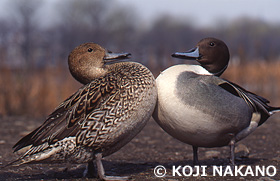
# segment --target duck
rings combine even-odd
[[[131,53],[114,53],[104,48],[97,44],[91,42],[82,44],[74,48],[68,57],[68,63],[70,72],[75,79],[84,85],[76,92],[64,101],[50,114],[42,125],[18,141],[13,147],[15,152],[25,147],[31,147],[20,157],[8,165],[17,166],[29,163],[79,163],[88,163],[88,168],[92,168],[95,160],[98,176],[102,180],[125,180],[130,177],[106,176],[102,162],[102,158],[112,154],[117,151],[133,139],[143,128],[152,115],[156,103],[157,95],[157,90],[155,86],[155,78],[149,69],[140,63],[121,60],[130,58]]]
[[[175,138],[186,144],[192,145],[193,151],[193,165],[199,165],[198,154],[198,148],[201,147],[209,148],[226,146],[230,146],[230,165],[235,165],[235,158],[234,151],[236,142],[242,140],[254,131],[268,119],[273,114],[280,111],[280,107],[273,107],[268,105],[269,101],[262,97],[246,90],[240,86],[234,83],[220,77],[227,68],[230,56],[228,47],[223,41],[212,37],[208,37],[199,41],[195,47],[185,52],[177,52],[172,54],[172,57],[193,60],[199,63],[194,65],[184,64],[174,65],[161,72],[156,79],[156,84],[158,91],[158,97],[156,106],[153,117],[163,130]]]

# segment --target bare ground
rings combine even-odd
[[[172,177],[172,166],[187,165],[192,165],[192,147],[176,140],[166,133],[151,119],[147,125],[138,136],[134,138],[131,142],[116,153],[105,158],[103,162],[107,175],[112,175],[129,176],[134,180],[186,180],[190,179],[205,180],[280,180],[280,136],[279,132],[280,128],[280,116],[276,114],[262,126],[258,128],[255,132],[239,143],[241,150],[238,154],[241,156],[236,159],[237,165],[246,165],[254,168],[258,165],[267,168],[271,165],[277,169],[276,175],[272,177],[268,175],[262,176],[228,176],[212,176],[213,172],[212,165],[228,165],[229,147],[215,148],[199,148],[199,157],[201,165],[207,165],[206,176],[191,177],[183,176]],[[0,169],[0,180],[96,180],[96,178],[83,178],[83,171],[87,165],[67,165],[63,164],[45,164],[23,165],[19,167],[11,167]],[[0,166],[5,165],[20,155],[12,152],[12,146],[23,136],[34,129],[42,123],[44,119],[30,119],[19,117],[0,117],[1,124],[0,131]],[[157,178],[154,174],[154,168],[158,165],[162,165],[167,169],[166,176],[162,178]],[[181,175],[183,170],[178,170]],[[274,169],[270,169],[270,175]],[[243,168],[242,172],[244,175],[245,171]],[[246,155],[249,149],[249,156]]]

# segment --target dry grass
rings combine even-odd
[[[45,68],[41,70],[13,70],[6,68],[2,68],[0,74],[0,115],[22,115],[34,117],[46,116],[53,111],[55,107],[78,89],[82,85],[75,81],[66,68],[56,67],[51,68]],[[228,69],[223,76],[224,78],[237,83],[247,89],[269,99],[271,101],[271,105],[280,106],[280,63],[275,62],[271,63],[257,62],[249,64],[249,63],[237,66],[238,65],[230,65]]]
[[[0,83],[1,87],[0,92],[0,115],[28,115],[34,117],[45,116],[52,112],[55,107],[59,105],[59,103],[68,97],[78,89],[81,85],[74,80],[67,69],[59,68],[45,68],[41,70],[20,70],[2,69],[0,75]]]
[[[258,62],[250,63],[239,65],[230,65],[226,72],[224,73],[223,77],[242,86],[243,87],[248,90],[264,97],[270,100],[272,106],[280,106],[280,62],[278,61],[268,63],[266,62]]]

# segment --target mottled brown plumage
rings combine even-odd
[[[132,139],[135,135],[139,133],[151,116],[155,105],[157,92],[156,91],[154,78],[151,72],[141,64],[133,62],[122,62],[107,64],[105,59],[126,58],[129,54],[114,54],[110,53],[98,45],[92,43],[88,43],[79,46],[73,50],[69,56],[69,69],[73,76],[79,81],[85,85],[58,106],[42,125],[16,143],[14,147],[15,151],[30,145],[32,146],[23,156],[12,164],[19,165],[25,163],[41,161],[52,161],[50,162],[64,161],[72,163],[81,163],[90,162],[95,159],[97,154],[102,154],[103,157],[111,154],[118,150]]]

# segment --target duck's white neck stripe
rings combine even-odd
[[[213,75],[213,74],[206,70],[206,69],[199,65],[187,65],[185,68],[185,70],[196,73],[196,74],[205,75]]]

